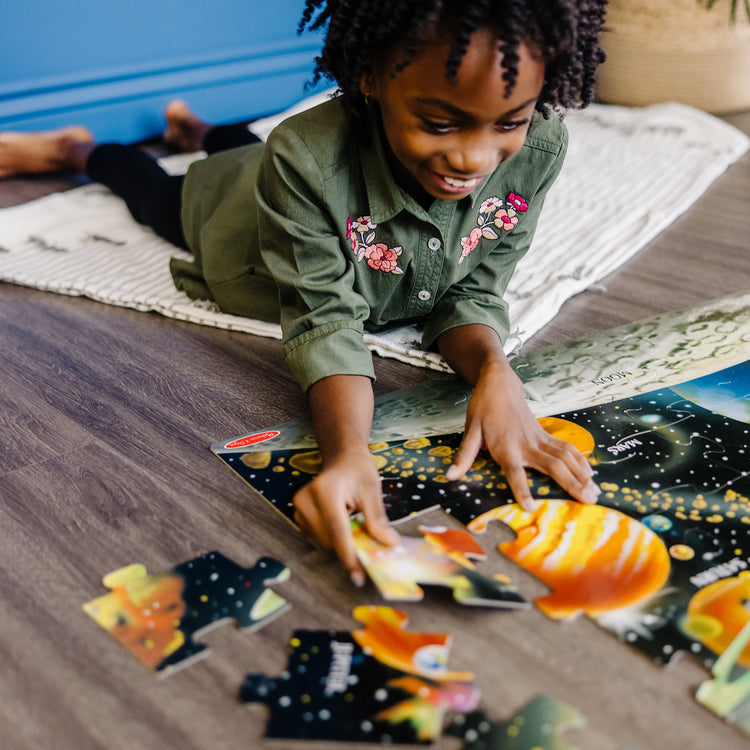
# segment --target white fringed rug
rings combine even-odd
[[[570,147],[563,171],[549,194],[531,250],[519,265],[508,289],[512,331],[505,350],[515,350],[555,315],[565,300],[582,291],[621,265],[694,203],[710,184],[748,149],[750,138],[720,120],[683,104],[669,103],[640,108],[593,105],[581,112],[570,112],[565,119],[570,132]],[[122,201],[100,185],[92,184],[0,211],[0,280],[62,294],[86,296],[99,301],[220,328],[280,338],[279,326],[221,313],[212,303],[193,301],[174,288],[168,266],[170,256],[190,257],[132,221]],[[420,331],[414,325],[365,338],[369,347],[380,355],[439,370],[448,370],[440,355],[420,350]],[[285,114],[254,123],[251,129],[263,137]],[[187,160],[179,156],[166,162],[171,171],[184,170]],[[297,109],[316,103],[321,95],[304,101]]]

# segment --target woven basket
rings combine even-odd
[[[735,25],[729,21],[729,1],[718,2],[710,11],[693,0],[610,0],[605,31],[602,36],[602,45],[607,54],[607,60],[601,67],[597,96],[604,102],[634,106],[641,106],[664,101],[679,101],[716,114],[723,114],[750,109],[750,25],[741,2]]]

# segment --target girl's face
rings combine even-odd
[[[449,50],[449,42],[436,42],[429,45],[402,71],[394,77],[388,72],[394,60],[388,58],[380,68],[362,78],[361,91],[379,103],[392,169],[399,184],[417,200],[424,202],[432,199],[457,200],[469,194],[504,161],[517,152],[523,145],[544,79],[544,62],[537,50],[525,44],[519,46],[518,76],[512,94],[505,99],[506,83],[503,79],[502,55],[498,50],[498,39],[488,30],[479,30],[473,34],[460,66],[456,83],[449,82],[444,73]]]

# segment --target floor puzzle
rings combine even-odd
[[[441,527],[419,526],[423,538],[402,536],[399,546],[391,547],[379,543],[366,533],[362,520],[353,520],[352,525],[355,547],[359,560],[385,599],[391,601],[419,601],[425,596],[421,586],[428,585],[446,587],[452,590],[454,599],[461,604],[517,609],[528,605],[515,587],[503,576],[488,578],[477,571],[471,561],[485,559],[484,551],[468,531]]]
[[[452,379],[404,391],[405,409],[399,410],[399,393],[391,394],[381,413],[377,407],[370,447],[380,470],[388,515],[394,522],[430,508],[442,508],[477,534],[495,519],[513,528],[517,538],[501,546],[501,551],[548,583],[552,593],[536,602],[553,619],[570,619],[584,613],[659,664],[667,664],[676,652],[690,652],[713,673],[697,690],[697,700],[750,735],[750,639],[746,601],[750,601],[750,476],[748,462],[750,403],[750,295],[737,295],[712,305],[662,316],[566,345],[533,352],[514,361],[535,410],[546,402],[565,407],[551,417],[540,415],[544,427],[587,452],[603,492],[597,507],[572,503],[552,481],[532,471],[528,479],[538,505],[532,513],[515,506],[499,468],[483,454],[461,480],[447,483],[443,474],[461,440],[462,412],[469,394]],[[298,423],[298,434],[285,442],[284,426],[262,446],[223,441],[212,446],[213,451],[287,516],[293,493],[321,467],[306,425]],[[441,418],[420,415],[420,400],[427,411],[433,401],[440,402]]]
[[[584,727],[586,722],[582,714],[575,708],[549,695],[541,694],[532,699],[508,720],[499,722],[492,721],[483,711],[478,710],[456,717],[447,730],[447,734],[461,738],[464,742],[462,750],[577,750],[577,746],[570,743],[564,735],[567,730]]]
[[[413,633],[406,630],[407,614],[389,607],[359,606],[352,614],[365,628],[350,631],[296,630],[290,639],[288,664],[283,676],[274,679],[258,673],[248,675],[240,691],[241,701],[266,703],[270,710],[266,736],[276,738],[381,743],[429,743],[441,736],[444,712],[467,712],[476,709],[480,696],[472,673],[446,669],[451,636],[443,633]]]
[[[121,643],[144,664],[162,675],[206,653],[206,647],[192,639],[209,628],[233,619],[239,628],[252,629],[262,626],[288,608],[286,601],[265,586],[288,579],[290,570],[273,558],[260,558],[252,568],[241,567],[215,550],[163,572],[150,576],[142,564],[133,564],[114,571],[104,577],[103,582],[110,592],[83,605],[84,611]]]

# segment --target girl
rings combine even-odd
[[[323,546],[335,550],[357,585],[365,580],[353,548],[348,515],[361,510],[370,533],[385,544],[398,542],[383,510],[379,476],[368,448],[373,404],[371,355],[362,342],[362,332],[412,320],[424,324],[424,347],[437,347],[449,364],[473,386],[462,443],[445,478],[457,480],[469,469],[482,446],[500,464],[517,501],[525,508],[533,507],[525,466],[550,474],[573,498],[594,504],[599,493],[586,460],[572,445],[547,435],[525,404],[521,385],[508,363],[501,344],[508,331],[507,307],[502,298],[515,265],[529,247],[545,196],[563,164],[567,132],[553,110],[587,105],[593,97],[596,68],[603,58],[598,42],[606,0],[307,0],[300,29],[328,27],[316,74],[336,81],[341,96],[283,122],[263,143],[220,152],[192,166],[184,181],[166,176],[137,148],[94,144],[87,131],[72,128],[41,135],[8,135],[0,139],[0,174],[60,167],[81,169],[124,196],[136,218],[194,254],[195,262],[171,264],[176,284],[192,296],[212,298],[226,312],[282,322],[285,358],[307,394],[324,470],[294,497],[298,523]],[[247,140],[236,128],[209,128],[178,102],[168,110],[168,139],[189,147],[201,142],[209,152]]]

